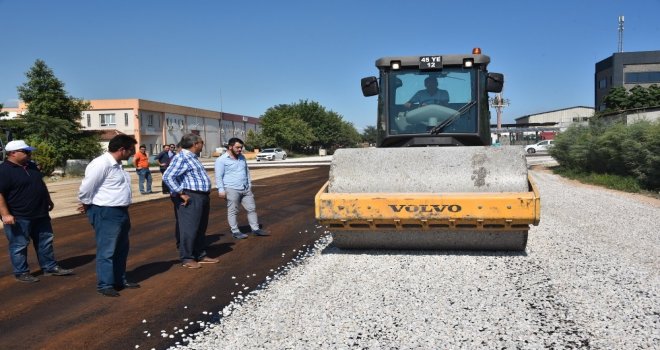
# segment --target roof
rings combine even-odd
[[[531,114],[519,117],[515,119],[516,121],[533,116],[552,113],[562,111],[578,108],[582,108],[589,109],[594,111],[596,110],[592,107],[586,106],[572,106],[574,107],[570,107],[559,109],[548,111]]]

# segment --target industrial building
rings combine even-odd
[[[638,52],[618,52],[607,58],[595,64],[595,101],[594,105],[597,111],[601,111],[605,110],[604,99],[612,88],[624,86],[628,91],[635,86],[649,87],[652,84],[660,84],[660,51],[642,51]]]
[[[566,129],[571,125],[575,124],[588,125],[588,121],[594,114],[594,108],[583,106],[577,106],[534,114],[532,114],[523,116],[515,119],[517,125],[524,125],[544,123],[553,123],[555,127],[559,128],[562,131]]]

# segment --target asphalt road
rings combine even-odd
[[[208,256],[220,258],[220,264],[206,264],[202,269],[194,270],[181,268],[173,236],[174,221],[172,205],[168,197],[134,204],[129,208],[132,222],[131,247],[128,262],[128,279],[142,284],[140,289],[124,290],[118,298],[103,297],[95,292],[95,245],[92,229],[85,216],[79,215],[53,219],[56,257],[64,268],[75,268],[75,275],[64,277],[41,276],[33,249],[29,250],[29,264],[41,281],[35,284],[23,284],[14,280],[7,254],[7,239],[0,240],[0,349],[155,349],[162,349],[175,344],[184,333],[191,333],[203,327],[202,322],[212,322],[219,311],[240,293],[245,294],[254,289],[314,242],[323,232],[317,232],[314,216],[314,195],[328,178],[328,166],[321,166],[299,172],[255,181],[254,190],[261,224],[271,235],[267,237],[253,237],[239,241],[233,239],[228,231],[225,202],[212,195],[210,224],[207,234]],[[243,211],[239,222],[246,223]]]

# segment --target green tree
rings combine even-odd
[[[657,84],[653,84],[648,87],[648,88],[650,103],[651,106],[660,106],[660,86],[656,85]]]
[[[52,70],[47,66],[43,60],[38,59],[26,74],[28,80],[18,88],[19,97],[27,104],[27,112],[21,117],[29,127],[24,130],[24,138],[38,141],[56,150],[54,163],[58,165],[63,165],[67,159],[82,158],[92,158],[102,152],[97,134],[91,133],[83,133],[80,121],[82,112],[90,107],[88,102],[67,95],[62,82],[56,78]]]
[[[276,141],[267,139],[262,132],[257,132],[253,130],[248,130],[245,142],[245,146],[247,150],[260,149],[260,150],[271,145]]]
[[[362,141],[369,144],[373,144],[377,143],[378,134],[377,130],[375,126],[366,126],[361,135]]]
[[[629,91],[628,102],[627,104],[628,108],[641,108],[650,106],[650,96],[649,91],[645,88],[641,86],[637,85]]]
[[[282,104],[269,108],[261,118],[262,132],[262,140],[274,143],[264,146],[281,146],[295,151],[306,152],[314,151],[320,147],[331,149],[338,147],[353,147],[360,141],[360,135],[352,124],[343,120],[341,116],[335,112],[327,110],[317,102],[302,100],[298,103],[286,105]]]
[[[611,89],[607,96],[603,99],[607,110],[624,110],[628,108],[628,93],[624,86]]]
[[[352,123],[344,121],[342,121],[341,126],[341,131],[340,136],[337,141],[339,141],[334,145],[335,149],[337,146],[344,147],[354,147],[358,145],[361,141],[361,136]]]
[[[611,89],[607,96],[605,96],[604,101],[606,108],[605,112],[620,111],[630,109],[652,107],[656,107],[660,106],[660,86],[653,84],[646,88],[638,85],[628,91],[625,87],[618,87]]]

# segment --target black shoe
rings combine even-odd
[[[73,270],[69,269],[65,269],[59,266],[56,266],[56,267],[50,270],[46,271],[44,271],[44,276],[65,276],[73,274]]]
[[[103,289],[99,289],[98,292],[98,293],[104,296],[111,297],[119,297],[120,295],[115,289],[111,288],[107,288]]]
[[[39,281],[39,279],[38,278],[33,276],[28,272],[27,272],[14,277],[16,278],[16,280],[21,282],[28,283],[34,283]]]
[[[115,285],[115,290],[119,291],[125,289],[135,289],[140,288],[140,284],[132,282],[127,282],[127,281],[122,285]]]
[[[253,230],[252,233],[257,236],[268,236],[268,233],[265,231],[261,229],[256,229],[258,230]]]

